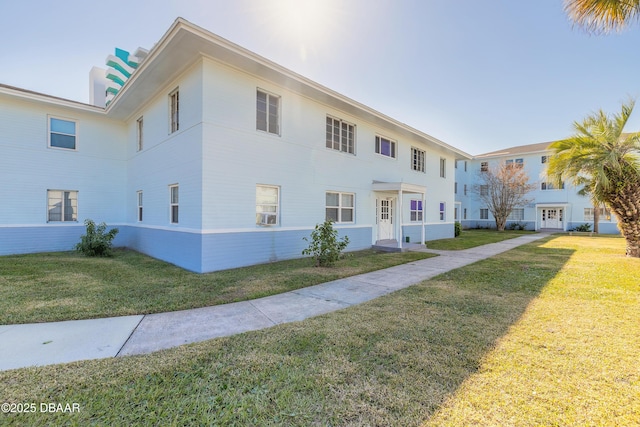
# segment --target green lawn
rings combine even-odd
[[[350,252],[332,268],[316,268],[310,258],[284,261],[205,274],[195,274],[133,251],[117,250],[113,258],[88,258],[75,252],[64,252],[0,257],[0,325],[154,313],[209,306],[263,297],[433,256],[425,253],[379,253],[372,251]]]
[[[470,229],[468,230],[463,230],[459,236],[455,238],[436,240],[426,242],[426,246],[430,249],[443,250],[463,250],[491,243],[495,243],[533,233],[530,231],[523,231],[507,230],[500,232],[495,230],[479,229]]]
[[[5,425],[167,425],[308,426],[312,425],[395,426],[636,426],[640,424],[640,289],[638,283],[640,260],[624,257],[624,239],[551,236],[364,304],[300,322],[186,346],[147,355],[0,372],[0,395],[5,402],[40,402],[79,403],[82,412],[74,414],[0,414]]]

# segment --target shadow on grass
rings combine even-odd
[[[481,365],[484,359],[572,255],[573,250],[541,247],[549,238],[517,248],[498,256],[442,275],[420,284],[361,305],[300,322],[177,348],[150,355],[80,363],[0,373],[0,392],[7,401],[38,401],[81,402],[82,410],[79,414],[47,415],[46,425],[77,423],[167,425],[177,422],[182,425],[333,425],[402,426],[419,425],[433,415]],[[39,415],[23,415],[4,419],[16,423],[35,421]]]

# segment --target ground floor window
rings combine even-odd
[[[78,201],[78,191],[60,190],[47,190],[48,208],[48,222],[62,222],[77,221]]]
[[[524,220],[524,208],[514,208],[509,215],[507,219],[510,220],[516,221],[520,221]]]
[[[278,225],[279,211],[279,197],[280,187],[268,185],[256,185],[256,224],[264,226],[271,225]]]
[[[170,222],[173,224],[177,224],[179,221],[179,185],[172,185],[168,188],[170,188]]]
[[[138,190],[137,195],[137,219],[140,223],[143,219],[143,192]]]
[[[489,211],[487,208],[484,208],[480,209],[480,219],[487,220],[485,219],[489,219]]]
[[[326,203],[325,207],[326,219],[337,223],[350,222],[354,222],[355,214],[355,194],[351,193],[333,192],[326,192]]]
[[[599,220],[604,221],[611,221],[611,214],[609,210],[603,207],[601,207],[599,213]],[[593,208],[584,208],[584,221],[594,221],[594,213],[595,209]]]
[[[439,213],[440,221],[445,221],[446,217],[446,213],[445,210],[446,206],[445,202],[440,202],[439,205]]]
[[[410,220],[413,221],[422,221],[423,219],[423,209],[422,200],[414,199],[413,198],[410,202]]]

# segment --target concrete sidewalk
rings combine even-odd
[[[440,274],[490,257],[527,243],[543,238],[548,234],[537,233],[461,251],[436,251],[423,248],[419,250],[437,253],[441,256],[422,260],[255,300],[189,310],[156,314],[46,323],[0,326],[0,370],[4,370],[68,362],[148,353],[181,345],[270,327],[279,324],[301,320],[361,303],[412,285]]]

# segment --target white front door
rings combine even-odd
[[[563,209],[558,209],[553,208],[549,209],[542,209],[542,219],[541,228],[559,229],[563,229]]]
[[[389,198],[384,199],[378,199],[378,240],[392,240],[395,238],[393,226],[393,199]]]

